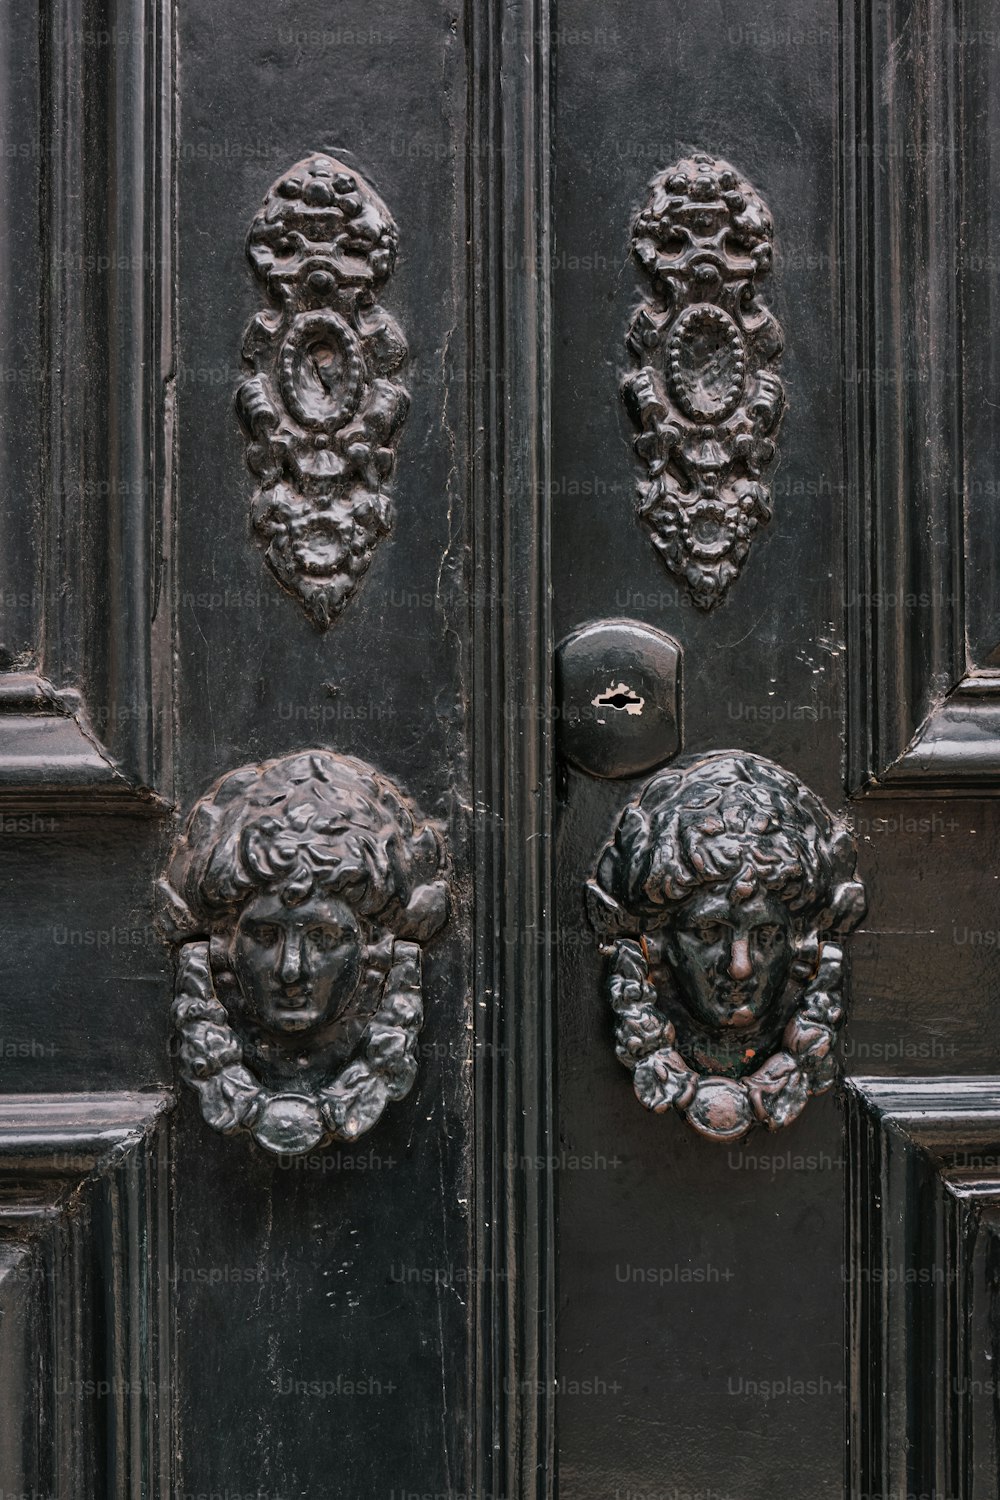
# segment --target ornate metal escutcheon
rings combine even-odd
[[[616,1018],[616,1056],[633,1074],[636,1097],[656,1114],[674,1107],[697,1132],[715,1140],[738,1140],[757,1122],[773,1130],[794,1121],[812,1095],[827,1091],[837,1079],[835,1041],[844,1019],[842,996],[843,938],[865,915],[865,892],[856,875],[856,846],[852,835],[794,775],[769,761],[746,752],[724,750],[684,758],[652,778],[624,811],[586,889],[587,910],[608,962],[608,997]]]
[[[387,778],[360,761],[319,749],[237,769],[221,778],[194,805],[175,844],[161,889],[161,929],[178,954],[173,1016],[183,1079],[198,1092],[204,1120],[223,1135],[245,1130],[268,1152],[299,1154],[332,1139],[353,1140],[376,1124],[388,1102],[405,1097],[417,1076],[417,1036],[423,1022],[421,946],[445,925],[449,905],[448,867],[441,834]]]
[[[600,777],[624,777],[646,772],[670,759],[680,749],[680,647],[675,640],[650,626],[632,619],[595,620],[570,633],[557,647],[555,676],[558,713],[558,744],[564,758],[583,772]]]
[[[237,414],[247,439],[247,464],[260,481],[252,503],[252,520],[269,568],[282,586],[296,596],[314,625],[325,630],[351,597],[370,564],[377,542],[391,530],[391,504],[383,487],[393,470],[395,445],[410,399],[395,377],[408,354],[404,335],[376,300],[395,266],[398,232],[387,207],[357,172],[327,154],[317,153],[296,164],[273,184],[248,231],[248,258],[273,307],[254,316],[244,336],[243,359],[253,374],[238,387]]]
[[[761,475],[772,460],[784,403],[783,388],[774,367],[782,348],[782,329],[758,297],[757,282],[771,269],[772,218],[760,195],[727,162],[699,153],[660,172],[649,185],[648,198],[632,225],[632,251],[652,284],[652,296],[634,314],[626,341],[635,368],[622,385],[626,406],[640,434],[634,443],[649,476],[639,485],[639,513],[668,569],[687,587],[695,605],[706,610],[718,603],[742,569],[756,531],[771,518],[770,492]]]

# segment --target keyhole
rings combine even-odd
[[[592,706],[599,708],[609,708],[632,715],[641,714],[645,700],[639,696],[624,682],[619,682],[592,700]],[[606,722],[599,718],[598,722]]]

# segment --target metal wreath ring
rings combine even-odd
[[[417,1037],[423,1021],[420,946],[393,939],[385,946],[384,977],[379,1005],[366,1030],[362,1055],[347,1063],[332,1080],[314,1091],[273,1089],[262,1083],[244,1063],[243,1046],[214,990],[208,940],[186,942],[179,952],[172,1020],[180,1038],[180,1071],[184,1081],[198,1093],[204,1120],[223,1135],[247,1129],[261,1147],[277,1155],[298,1155],[334,1139],[352,1141],[375,1124],[390,1101],[406,1096],[417,1073]]]
[[[615,1055],[632,1072],[636,1098],[655,1114],[674,1107],[697,1133],[716,1140],[734,1141],[743,1137],[757,1122],[774,1131],[798,1117],[810,1096],[828,1091],[837,1077],[833,1049],[844,1014],[840,996],[843,962],[843,951],[835,942],[821,941],[816,964],[782,1036],[784,1045],[751,1074],[739,1079],[692,1068],[676,1048],[676,1028],[658,1006],[644,938],[619,938],[603,950],[609,958],[608,997],[617,1018]]]

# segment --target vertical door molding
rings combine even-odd
[[[175,1494],[174,1347],[171,1241],[169,1094],[154,1092],[23,1095],[0,1096],[0,1351],[5,1397],[0,1429],[0,1465],[10,1493],[120,1497],[124,1500],[168,1500]]]
[[[996,1397],[1000,1334],[996,1301],[1000,1262],[1000,1077],[852,1078],[847,1085],[848,1230],[844,1274],[847,1282],[850,1409],[847,1494],[854,1497],[930,1494],[972,1500],[995,1494],[1000,1421]]]
[[[553,647],[550,606],[549,380],[550,376],[549,15],[547,0],[515,0],[510,5],[469,7],[470,98],[469,103],[471,428],[473,455],[474,579],[472,703],[482,705],[473,722],[476,981],[475,1096],[477,1155],[474,1231],[477,1237],[477,1389],[472,1398],[480,1427],[473,1444],[474,1493],[538,1499],[552,1494],[554,1482],[554,1288],[552,967]]]
[[[37,599],[33,664],[0,676],[0,801],[155,809],[170,793],[172,602],[170,586],[173,369],[173,8],[157,0],[58,0],[41,10],[37,131],[43,230],[36,251],[44,267],[39,345],[43,422],[40,493],[18,495],[22,524],[29,525],[36,504],[45,518],[38,577],[23,582]]]
[[[966,556],[990,574],[989,559],[973,556],[968,505],[980,459],[971,407],[983,341],[993,338],[987,319],[966,316],[977,295],[963,257],[970,211],[985,189],[989,132],[969,120],[967,32],[985,20],[976,0],[942,8],[930,0],[892,0],[870,7],[858,7],[842,3],[840,243],[847,510],[848,776],[849,790],[971,795],[1000,791],[1000,672],[988,656],[979,661],[967,644]],[[975,584],[1000,600],[1000,583],[989,576]]]

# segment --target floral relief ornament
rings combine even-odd
[[[224,1135],[247,1130],[262,1148],[278,1154],[299,1154],[333,1139],[352,1141],[375,1125],[389,1102],[405,1097],[417,1077],[417,1037],[423,1022],[421,947],[445,925],[449,908],[448,866],[440,829],[422,818],[397,786],[360,760],[317,749],[234,770],[215,783],[192,807],[160,885],[160,929],[177,952],[173,1022],[178,1037],[181,1076],[197,1092],[205,1122]]]
[[[251,507],[253,529],[265,550],[265,561],[279,583],[297,598],[313,624],[324,631],[353,596],[372,560],[377,543],[392,530],[392,506],[386,487],[395,463],[395,446],[409,407],[409,396],[397,377],[408,353],[401,327],[379,306],[379,297],[395,266],[399,232],[386,206],[360,174],[326,153],[313,153],[289,169],[270,188],[247,234],[247,256],[271,306],[253,316],[244,336],[243,359],[250,373],[236,391],[236,410],[247,441],[246,461],[259,483]]]
[[[828,1091],[839,1075],[834,1046],[844,1019],[842,940],[866,914],[865,892],[856,874],[856,846],[852,835],[795,776],[766,759],[728,749],[683,759],[651,779],[624,811],[586,889],[588,915],[607,961],[607,993],[616,1021],[616,1056],[631,1073],[639,1102],[656,1114],[675,1108],[696,1132],[716,1140],[738,1140],[758,1122],[773,1131],[794,1121],[812,1095]]]
[[[764,473],[772,461],[784,406],[784,389],[775,369],[783,341],[780,325],[760,298],[759,284],[772,268],[773,228],[770,212],[758,192],[728,162],[697,152],[654,176],[631,230],[632,255],[651,283],[651,292],[633,316],[626,340],[633,367],[621,387],[626,407],[638,432],[634,446],[646,469],[639,487],[639,514],[658,553],[700,609],[709,610],[722,599],[743,568],[756,532],[771,519],[770,492]]]

